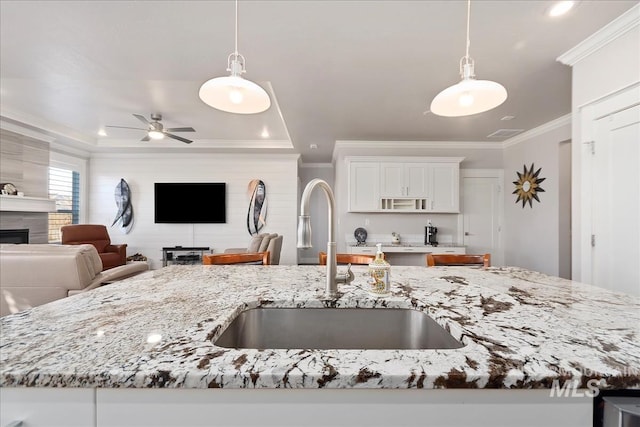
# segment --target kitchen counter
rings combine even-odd
[[[392,297],[376,300],[366,294],[366,266],[353,266],[356,279],[349,285],[340,285],[341,297],[328,301],[321,298],[325,283],[325,267],[315,266],[176,266],[171,266],[0,319],[0,387],[141,388],[511,388],[533,389],[550,388],[554,380],[576,379],[584,389],[589,379],[598,379],[598,387],[617,389],[640,388],[640,298],[515,268],[491,268],[486,271],[461,267],[392,267]],[[241,310],[260,307],[338,307],[409,308],[427,312],[466,346],[453,350],[258,350],[220,348],[211,343]]]

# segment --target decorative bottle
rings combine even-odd
[[[378,242],[377,247],[376,257],[369,265],[369,274],[370,276],[368,281],[369,287],[369,295],[376,297],[381,297],[390,295],[390,265],[384,258],[384,254],[382,251],[382,244]]]

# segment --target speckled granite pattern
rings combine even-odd
[[[325,268],[317,266],[172,266],[0,319],[0,386],[237,388],[549,388],[554,380],[575,379],[584,386],[590,378],[601,379],[600,388],[640,388],[640,299],[516,268],[493,268],[486,270],[458,267],[392,267],[392,297],[374,300],[366,292],[366,266],[354,266],[356,278],[349,286],[341,286],[341,297],[331,301],[322,300]],[[256,350],[219,348],[211,343],[240,311],[257,306],[282,307],[398,307],[425,311],[466,345],[454,350]],[[159,343],[148,343],[149,334],[159,334]]]

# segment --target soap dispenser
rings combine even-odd
[[[384,258],[384,254],[382,251],[382,244],[378,242],[377,247],[376,257],[369,265],[369,275],[370,277],[368,281],[369,287],[369,294],[375,297],[381,297],[390,295],[390,265]]]

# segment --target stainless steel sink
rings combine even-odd
[[[448,332],[425,313],[409,309],[329,308],[257,308],[241,312],[213,344],[228,348],[279,349],[453,349],[463,347],[461,343],[455,339]]]

